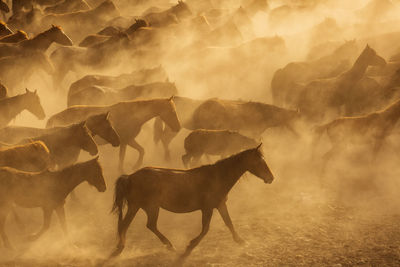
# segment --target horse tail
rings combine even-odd
[[[123,208],[126,203],[127,203],[127,199],[129,180],[129,176],[127,175],[122,175],[117,179],[115,183],[114,200],[113,206],[111,212],[117,213],[118,215],[118,228],[119,230],[122,222],[123,212]]]
[[[154,130],[153,139],[156,144],[161,140],[163,132],[163,124],[162,120],[158,117],[156,117],[154,124]]]

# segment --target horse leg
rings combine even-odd
[[[119,158],[119,170],[122,174],[123,172],[123,166],[126,153],[126,150],[127,144],[122,144],[120,145]]]
[[[184,154],[181,158],[182,158],[183,165],[184,163],[185,168],[187,168],[192,158],[192,157],[193,156],[188,153]]]
[[[220,204],[217,209],[221,216],[225,224],[229,229],[235,242],[236,242],[239,244],[244,244],[245,242],[237,233],[235,230],[229,214],[228,211],[227,207],[226,202],[224,202]]]
[[[189,164],[193,167],[198,166],[201,164],[201,160],[202,154],[197,154],[193,156],[192,159],[191,164]]]
[[[172,244],[157,228],[157,223],[159,212],[159,207],[152,207],[148,208],[145,208],[144,211],[146,212],[148,220],[146,225],[148,229],[150,229],[160,240],[166,246],[168,250],[175,251],[175,249]]]
[[[133,168],[133,169],[137,169],[138,168],[142,165],[145,151],[144,152],[144,148],[140,145],[133,139],[127,144],[133,148],[137,150],[139,154],[139,157]]]
[[[123,250],[125,246],[126,239],[126,235],[128,228],[139,209],[137,206],[133,207],[129,204],[128,209],[128,210],[124,218],[119,222],[118,223],[118,229],[119,241],[117,247],[110,256],[111,257],[109,258],[118,256]]]
[[[191,251],[196,247],[207,233],[209,229],[209,227],[213,212],[213,209],[211,208],[207,208],[209,209],[203,209],[202,212],[202,229],[201,233],[197,237],[190,241],[190,242],[185,251],[181,256],[182,259],[185,258],[190,255]]]
[[[166,125],[161,138],[161,141],[163,145],[165,153],[165,160],[168,161],[169,161],[171,157],[170,152],[169,145],[173,139],[178,133],[173,131],[167,126]]]
[[[42,228],[39,232],[30,236],[29,238],[31,241],[35,241],[36,240],[48,230],[50,226],[51,218],[51,217],[53,210],[49,208],[42,208],[43,210],[43,216],[44,220]]]
[[[60,223],[62,229],[65,236],[68,236],[68,231],[66,222],[65,213],[64,205],[63,204],[56,208],[56,213]]]

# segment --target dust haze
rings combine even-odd
[[[192,130],[185,121],[190,120],[199,104],[180,105],[179,99],[185,97],[202,102],[209,99],[216,99],[270,104],[298,114],[287,123],[278,120],[275,127],[267,127],[261,134],[239,129],[232,129],[260,143],[264,158],[275,178],[269,185],[247,171],[229,193],[227,204],[236,232],[247,242],[243,245],[236,244],[216,209],[208,233],[182,265],[191,266],[400,266],[400,202],[398,196],[400,188],[400,127],[397,122],[398,114],[391,125],[334,129],[326,127],[319,137],[316,129],[338,119],[363,117],[384,111],[400,98],[400,0],[394,0],[186,0],[182,2],[191,10],[176,14],[158,14],[180,3],[173,1],[149,0],[91,0],[70,2],[85,2],[80,11],[94,10],[105,3],[106,7],[81,21],[72,16],[55,15],[45,8],[64,1],[50,0],[24,0],[17,14],[13,13],[12,1],[6,1],[11,11],[2,14],[11,31],[24,30],[29,38],[58,25],[72,42],[73,46],[54,43],[42,53],[45,57],[40,64],[37,56],[24,54],[22,61],[2,59],[17,56],[12,50],[0,50],[0,80],[8,89],[8,97],[24,93],[25,89],[36,90],[47,117],[42,121],[26,110],[15,117],[8,125],[44,128],[49,118],[67,108],[72,84],[87,75],[117,76],[132,73],[132,80],[89,85],[88,96],[80,95],[75,99],[80,105],[97,103],[103,105],[124,101],[175,96],[176,109],[182,128],[169,143],[169,160],[162,142],[154,143],[155,117],[146,122],[135,139],[145,150],[142,167],[149,166],[183,169],[184,141]],[[202,224],[200,211],[178,214],[161,209],[157,227],[176,247],[176,252],[168,251],[159,240],[146,226],[147,216],[140,209],[128,230],[124,251],[117,258],[106,260],[117,244],[117,215],[110,213],[114,199],[114,183],[121,174],[132,174],[139,152],[128,145],[123,171],[119,169],[119,146],[99,145],[99,157],[107,187],[103,194],[84,182],[74,190],[77,199],[67,196],[65,206],[69,235],[64,235],[57,217],[53,214],[50,229],[33,243],[27,237],[41,228],[43,221],[42,209],[15,206],[23,228],[10,213],[4,227],[14,249],[7,249],[0,241],[0,266],[176,266],[176,260],[191,240],[199,234]],[[121,100],[118,91],[131,85],[138,86],[156,82],[173,83],[177,90],[170,95],[156,91]],[[361,76],[352,76],[340,84],[341,75],[350,70],[368,47],[373,51]],[[348,90],[340,94],[341,104],[332,104],[324,97],[337,88],[330,84],[338,84]],[[222,158],[217,155],[203,156],[198,162],[193,161],[191,167],[214,163]],[[128,28],[136,22],[142,18],[148,24],[130,32]],[[94,158],[87,151],[81,151],[77,163]],[[108,35],[97,34],[108,26],[116,30]],[[79,46],[90,35],[86,47]],[[151,75],[143,70],[158,69]]]

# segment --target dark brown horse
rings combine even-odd
[[[0,149],[0,167],[10,167],[18,170],[25,171],[41,171],[49,167],[51,163],[50,153],[47,147],[43,142],[39,141],[35,141],[24,145],[18,145]]]
[[[144,99],[149,98],[158,98],[167,97],[178,93],[177,89],[174,83],[166,82],[157,82],[153,83],[139,85],[131,85],[121,89],[115,90],[110,88],[95,86],[91,86],[81,90],[77,93],[73,94],[67,101],[69,106],[78,105],[108,105],[124,101],[134,100],[135,99],[140,98]]]
[[[20,171],[10,168],[0,168],[0,234],[6,247],[12,248],[4,228],[7,215],[13,210],[13,204],[26,208],[34,208],[38,207],[42,208],[44,221],[41,230],[37,233],[30,236],[31,240],[37,239],[49,229],[51,220],[52,213],[56,211],[58,217],[64,234],[68,234],[64,208],[65,199],[72,190],[80,184],[86,181],[100,192],[106,191],[106,186],[103,175],[102,169],[98,161],[98,156],[96,158],[85,162],[76,164],[58,171],[51,171],[47,170],[37,173]]]
[[[12,34],[6,35],[0,38],[0,43],[17,43],[28,39],[28,35],[23,31],[19,30],[16,33]]]
[[[93,156],[98,154],[98,147],[88,129],[85,122],[80,123],[71,125],[72,126],[60,127],[45,134],[23,140],[19,143],[28,143],[32,141],[42,141],[48,148],[50,152],[51,158],[54,165],[58,166],[58,168],[62,168],[71,164],[75,162],[78,156],[70,158],[71,156],[78,155],[81,149],[85,150]]]
[[[13,119],[24,110],[27,110],[34,115],[40,120],[42,120],[46,117],[42,106],[40,102],[40,99],[36,91],[32,92],[27,89],[26,88],[26,92],[23,94],[11,97],[8,97],[0,100],[0,127],[4,127],[10,123],[12,119]]]
[[[142,100],[122,102],[109,106],[74,106],[67,109],[50,117],[47,123],[47,127],[51,127],[70,124],[75,122],[84,120],[88,117],[92,115],[106,112],[110,113],[109,118],[120,138],[121,145],[120,146],[119,167],[122,171],[127,144],[139,152],[139,157],[134,167],[137,168],[142,164],[145,151],[143,147],[134,140],[141,130],[143,124],[153,118],[160,117],[174,131],[179,131],[181,127],[176,112],[173,97],[166,99],[160,99]]]
[[[184,140],[184,146],[186,153],[182,156],[182,160],[185,167],[194,166],[198,163],[203,155],[215,155],[224,158],[243,150],[248,149],[257,145],[257,141],[234,131],[224,130],[211,130],[199,129],[191,132]]]
[[[125,247],[126,235],[129,226],[139,209],[142,208],[147,214],[147,226],[170,251],[174,249],[171,243],[157,228],[157,221],[160,208],[177,213],[186,213],[198,210],[202,211],[202,230],[199,236],[192,240],[181,257],[182,259],[188,256],[208,232],[213,210],[217,209],[232,234],[234,240],[238,243],[244,243],[236,232],[229,215],[226,203],[228,193],[242,175],[248,171],[261,179],[266,183],[271,183],[274,178],[258,146],[257,148],[249,149],[219,161],[214,164],[186,170],[171,169],[150,167],[143,168],[132,174],[121,176],[115,183],[115,197],[113,209],[118,215],[118,228],[119,242],[116,249],[111,255],[111,257],[119,255]],[[125,204],[129,205],[127,213],[123,217],[123,208]]]

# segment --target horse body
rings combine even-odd
[[[169,99],[161,99],[143,100],[122,102],[109,106],[74,106],[52,116],[47,123],[47,127],[51,127],[69,124],[86,119],[89,116],[105,112],[109,112],[109,118],[120,139],[120,156],[119,167],[122,171],[127,144],[139,152],[139,158],[135,165],[135,167],[141,166],[144,156],[144,149],[135,140],[135,138],[139,133],[143,124],[149,120],[158,116],[175,131],[180,131],[180,125],[179,120],[176,114],[174,103],[170,97]]]
[[[244,173],[248,171],[270,184],[273,180],[273,176],[257,147],[242,152],[225,159],[221,160],[214,164],[187,170],[168,169],[149,167],[141,169],[130,175],[122,176],[116,181],[115,192],[115,200],[113,210],[118,213],[118,224],[119,242],[117,247],[111,256],[116,256],[121,253],[125,245],[125,239],[126,231],[137,212],[141,207],[146,213],[148,218],[147,227],[170,249],[174,249],[171,243],[157,228],[157,219],[160,208],[177,213],[186,213],[201,209],[203,226],[201,234],[191,241],[182,257],[187,257],[208,231],[213,209],[217,208],[227,226],[230,230],[236,242],[243,242],[234,229],[225,202],[230,190]],[[123,217],[123,207],[126,202],[128,206],[128,211]]]
[[[0,167],[9,167],[20,170],[25,171],[40,171],[45,169],[49,167],[51,163],[50,154],[48,148],[43,142],[37,141],[24,145],[14,146],[1,149],[0,152]]]
[[[216,155],[224,157],[234,154],[241,150],[248,149],[257,145],[257,141],[253,139],[243,135],[237,132],[226,130],[208,130],[201,129],[192,131],[185,139],[184,142],[184,146],[186,154],[182,156],[182,160],[186,168],[193,158],[193,163],[198,162],[203,154],[210,155]]]
[[[24,172],[9,168],[0,168],[0,233],[7,248],[12,248],[4,229],[5,221],[8,214],[12,209],[13,203],[26,208],[31,208],[40,207],[43,211],[44,221],[41,230],[30,238],[36,239],[49,229],[53,211],[56,211],[64,233],[67,234],[67,228],[65,218],[64,205],[65,199],[70,192],[77,186],[85,181],[97,188],[98,192],[105,192],[106,186],[101,167],[98,162],[97,158],[85,162],[76,164],[59,171],[50,171],[46,170],[38,173]]]

